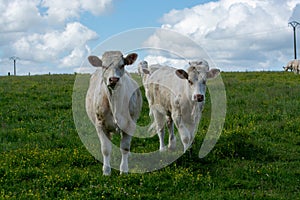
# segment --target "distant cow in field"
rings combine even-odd
[[[148,62],[146,61],[141,61],[138,66],[138,72],[140,75],[142,79],[142,81],[145,91],[145,95],[148,100],[148,103],[149,107],[151,106],[151,102],[150,101],[148,85],[144,83],[146,82],[148,77],[155,71],[164,66],[157,64],[148,66]],[[153,116],[152,115],[151,109],[150,109],[149,116]]]
[[[285,71],[291,70],[292,71],[296,74],[300,74],[300,60],[291,60],[293,61],[289,61],[285,67],[283,67]]]
[[[138,73],[142,78],[144,74],[143,69],[148,69],[148,62],[146,61],[141,61],[138,65]]]
[[[102,60],[96,56],[89,56],[88,59],[90,64],[98,68],[91,76],[89,88],[86,97],[86,110],[89,117],[96,129],[101,143],[101,150],[103,157],[103,175],[111,175],[110,159],[112,146],[111,141],[111,134],[117,130],[119,130],[121,134],[120,150],[122,154],[122,158],[120,166],[120,173],[128,173],[128,157],[130,149],[131,139],[136,127],[136,122],[139,116],[142,106],[142,97],[138,85],[125,70],[125,66],[133,64],[137,58],[137,54],[132,53],[124,57],[120,51],[110,51],[103,53]]]
[[[186,72],[185,70],[162,66],[149,75],[144,84],[148,89],[148,93],[147,98],[150,105],[150,111],[153,115],[154,119],[154,125],[158,134],[160,143],[160,151],[164,151],[166,148],[164,142],[164,137],[165,133],[164,128],[166,121],[169,131],[169,141],[168,148],[173,151],[176,147],[176,139],[174,135],[174,122],[180,135],[181,140],[184,147],[184,153],[188,148],[192,142],[200,120],[205,101],[206,81],[219,75],[220,71],[219,69],[209,69],[208,63],[204,60],[202,61],[192,62]]]
[[[141,77],[142,77],[142,81],[144,82],[149,75],[153,73],[153,72],[161,67],[162,67],[162,66],[158,64],[154,65],[151,65],[149,66],[147,61],[141,61],[138,65],[138,72]]]

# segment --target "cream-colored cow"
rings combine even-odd
[[[101,143],[101,150],[103,157],[103,175],[110,175],[111,171],[110,160],[112,146],[111,141],[111,134],[119,130],[121,134],[120,150],[122,154],[122,158],[120,166],[120,173],[128,173],[128,157],[130,149],[131,138],[135,131],[136,126],[136,122],[139,116],[142,106],[142,97],[138,85],[125,70],[125,66],[133,64],[137,58],[137,54],[133,53],[123,57],[122,53],[118,51],[111,51],[103,53],[102,60],[96,56],[89,56],[88,61],[94,66],[98,68],[91,77],[88,91],[86,97],[86,110],[89,117],[96,129]]]
[[[290,61],[289,61],[285,67],[283,67],[285,71],[291,70],[292,71],[296,74],[300,74],[300,61],[298,60],[292,60]]]
[[[184,149],[184,153],[188,148],[192,142],[200,120],[205,101],[206,81],[219,75],[220,71],[219,69],[213,69],[209,70],[208,62],[204,61],[192,62],[186,72],[185,70],[162,66],[149,75],[145,81],[143,86],[147,87],[148,93],[147,98],[150,105],[150,112],[154,118],[154,125],[158,134],[160,143],[160,151],[164,151],[166,148],[164,142],[164,137],[165,133],[164,128],[166,121],[169,131],[169,141],[168,148],[172,150],[176,148],[176,139],[174,135],[174,123],[178,130]],[[147,69],[143,71],[147,73]]]

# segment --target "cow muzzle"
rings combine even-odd
[[[109,78],[109,82],[108,86],[113,89],[114,89],[120,78],[118,77],[111,77]]]
[[[200,94],[195,94],[193,98],[193,100],[197,102],[201,102],[204,101],[204,95]]]

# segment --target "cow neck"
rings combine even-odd
[[[116,91],[111,88],[108,87],[103,80],[102,78],[102,85],[103,83],[105,90],[106,95],[107,93],[107,97],[109,104],[110,108],[115,119],[115,115],[118,105],[116,105]],[[118,95],[119,98],[122,95]],[[121,102],[120,100],[119,102]]]
[[[192,92],[189,86],[187,85],[186,84],[186,89],[187,93],[186,97],[188,100],[190,104],[192,109],[191,110],[191,118],[195,123],[197,119],[197,118],[199,115],[201,111],[201,107],[203,103],[204,102],[200,102],[192,101],[190,98],[191,95],[188,95],[192,93]]]
[[[102,66],[101,77],[102,77],[101,80],[101,85],[103,85],[105,89],[106,94],[110,94],[111,96],[111,91],[110,90],[106,84],[105,80],[104,82],[105,78],[104,75],[105,73],[108,69],[110,65],[107,67]],[[109,97],[108,98],[109,100]]]
[[[105,81],[102,81],[104,85],[105,92],[107,97],[110,109],[112,113],[114,122],[119,129],[119,127],[118,122],[116,118],[116,109],[117,105],[116,107],[114,100],[115,102],[115,98],[112,96],[115,96],[114,91],[107,86],[104,82]]]
[[[120,130],[130,133],[133,131],[134,131],[135,127],[129,126],[128,125],[128,120],[130,121],[131,118],[130,117],[129,112],[124,105],[129,105],[129,102],[125,102],[128,101],[126,98],[124,98],[127,91],[126,90],[119,87],[115,90],[113,90],[109,88],[105,85],[105,89],[107,94],[109,94],[107,96],[110,108],[113,116],[114,122],[119,129]],[[125,115],[126,115],[126,117],[122,116]]]
[[[192,102],[193,107],[192,108],[191,117],[194,121],[195,122],[197,118],[197,117],[201,111],[201,109],[200,108],[202,103],[196,102]]]

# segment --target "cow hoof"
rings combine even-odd
[[[165,147],[160,148],[159,151],[161,152],[165,152],[167,149],[166,145]]]
[[[128,172],[120,171],[120,175],[128,175]]]
[[[176,150],[176,146],[171,146],[171,144],[168,148],[169,151],[175,151]]]
[[[103,166],[103,175],[108,176],[110,176],[111,172],[111,168],[107,166]]]
[[[168,150],[171,151],[175,151],[176,149],[176,140],[175,139],[171,141],[170,141],[168,145]]]

